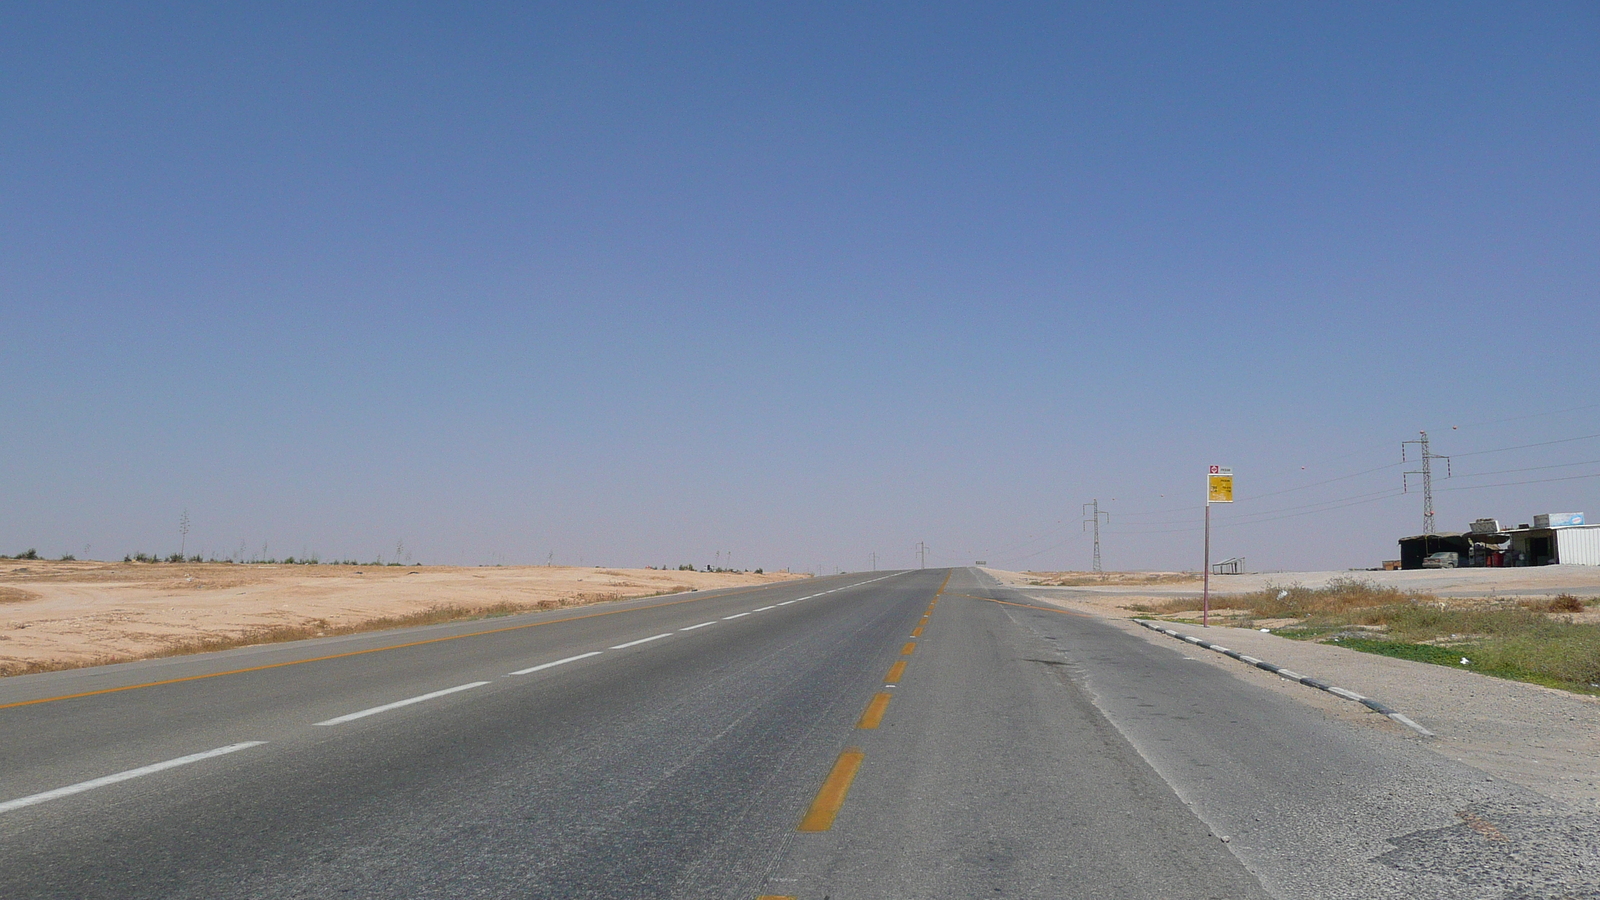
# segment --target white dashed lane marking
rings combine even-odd
[[[328,726],[340,724],[395,709],[426,701],[439,697],[487,685],[490,682],[480,681],[441,690],[375,707],[316,723],[319,726]]]
[[[600,655],[603,651],[592,651],[585,653],[511,672],[510,675],[524,675],[572,662]]]
[[[0,803],[0,813],[6,812],[83,792],[208,759],[263,745],[265,741],[247,741],[161,762],[99,778]]]
[[[663,633],[613,646],[608,649],[617,650],[624,649],[671,636],[671,633]]]

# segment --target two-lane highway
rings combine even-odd
[[[0,810],[0,896],[702,896],[752,881],[781,846],[830,751],[813,736],[870,686],[866,671],[886,666],[943,573],[822,579],[712,596],[691,595],[430,629],[123,667],[89,683],[80,672],[12,680],[0,696],[4,776]],[[184,764],[108,783],[108,778],[182,760]]]
[[[972,898],[1550,897],[1593,895],[1592,860],[1567,848],[1597,845],[1593,819],[1434,756],[1414,735],[1355,729],[1186,658],[1187,645],[1158,643],[1025,599],[975,569],[845,575],[714,594],[696,594],[7,680],[0,690],[0,897],[395,897]]]

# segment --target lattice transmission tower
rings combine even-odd
[[[1412,444],[1420,445],[1420,469],[1403,472],[1403,492],[1408,492],[1409,487],[1406,475],[1417,474],[1421,476],[1423,483],[1423,534],[1428,535],[1435,534],[1435,519],[1432,489],[1432,460],[1445,460],[1447,467],[1446,479],[1452,474],[1450,466],[1450,457],[1431,453],[1427,431],[1420,431],[1420,439],[1402,442],[1402,462],[1407,462],[1406,446]]]
[[[1103,573],[1100,534],[1101,516],[1108,525],[1111,520],[1110,513],[1099,509],[1098,500],[1094,498],[1093,502],[1081,504],[1085,515],[1083,521],[1083,530],[1093,530],[1093,572],[1098,573]]]

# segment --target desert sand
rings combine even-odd
[[[69,562],[30,560],[0,560],[0,675],[115,662],[287,636],[312,636],[324,632],[482,613],[558,607],[669,593],[763,584],[802,576],[786,574],[714,573],[671,570],[556,567],[459,567]]]

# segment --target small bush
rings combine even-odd
[[[75,555],[68,553],[64,553],[59,557],[59,561],[75,561],[76,559]]]
[[[1551,598],[1542,600],[1524,601],[1521,606],[1538,612],[1555,613],[1574,613],[1583,612],[1586,608],[1585,602],[1580,598],[1569,593],[1563,593]]]

